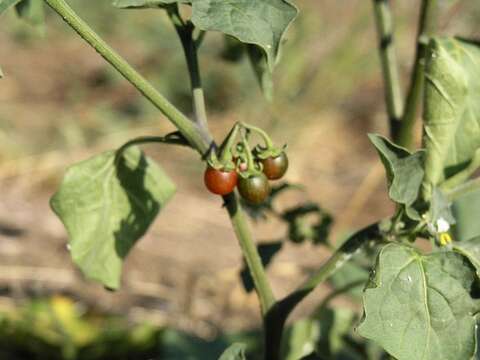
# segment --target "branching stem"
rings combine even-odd
[[[177,4],[172,4],[167,9],[168,13],[171,20],[181,41],[185,56],[190,77],[195,118],[195,119],[202,131],[208,133],[208,127],[206,109],[204,95],[202,87],[200,71],[198,59],[198,49],[203,40],[205,32],[201,32],[199,37],[196,41],[193,35],[195,28],[192,23],[183,21],[179,12]]]
[[[377,30],[379,45],[379,51],[381,62],[384,82],[386,107],[389,120],[390,132],[393,138],[398,128],[403,111],[403,99],[395,50],[394,35],[394,25],[390,7],[389,0],[373,0],[374,14]]]
[[[424,83],[424,72],[426,52],[429,39],[436,27],[436,8],[437,0],[422,0],[417,35],[417,44],[415,58],[409,87],[406,100],[405,109],[398,132],[395,134],[394,141],[401,146],[411,149],[413,146],[414,135],[413,133],[418,112],[419,104],[422,96]]]
[[[211,138],[199,130],[198,126],[189,119],[162,95],[141,75],[125,60],[91,29],[89,25],[82,20],[64,0],[45,0],[48,5],[63,18],[64,21],[71,27],[90,45],[109,63],[134,86],[177,127],[182,134],[194,148],[204,155],[211,145]]]
[[[48,5],[63,18],[66,23],[71,27],[108,62],[136,88],[175,125],[180,132],[187,140],[201,155],[205,156],[208,151],[214,144],[208,130],[204,131],[197,124],[189,119],[164,97],[124,59],[117,53],[78,16],[64,0],[44,0]],[[233,193],[224,197],[225,204],[231,219],[232,224],[239,241],[247,263],[251,272],[262,307],[263,314],[267,312],[274,302],[273,294],[255,245],[237,195]],[[200,112],[204,114],[204,102],[199,100],[203,98],[198,90],[194,96],[194,101]],[[199,85],[199,76],[195,78],[195,70],[192,79],[192,84]],[[190,58],[189,63],[196,64]],[[141,139],[138,143],[144,143]]]

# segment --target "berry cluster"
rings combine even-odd
[[[237,123],[233,128],[218,151],[211,151],[208,158],[208,165],[204,175],[204,181],[207,188],[213,193],[219,195],[226,195],[230,193],[237,187],[240,194],[246,201],[252,204],[260,204],[268,198],[271,190],[269,180],[276,180],[282,178],[288,169],[288,158],[285,152],[285,147],[280,149],[274,146],[270,138],[263,130],[244,123]],[[249,144],[249,136],[256,133],[263,139],[264,145],[257,144],[252,151]],[[239,134],[241,139],[237,141]]]

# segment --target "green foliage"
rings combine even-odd
[[[385,168],[388,182],[389,196],[395,203],[403,205],[407,207],[413,204],[417,199],[424,174],[423,167],[423,163],[424,151],[418,151],[412,154],[407,150],[390,142],[390,141],[380,135],[370,134],[369,138],[376,148],[378,153]]]
[[[478,65],[480,58],[480,50],[477,44],[462,40],[451,38],[433,38],[430,42],[425,72],[425,99],[424,112],[425,126],[424,146],[427,151],[425,166],[424,196],[428,200],[432,193],[432,188],[441,184],[465,171],[472,173],[475,169],[470,166],[474,161],[478,168],[477,152],[480,147],[480,105],[478,101],[480,94],[480,71]]]
[[[246,360],[245,352],[246,348],[247,347],[243,344],[239,343],[234,343],[227,349],[225,351],[220,357],[219,360]]]
[[[158,213],[165,205],[175,192],[175,186],[159,166],[147,157],[136,147],[130,147],[120,154],[113,151],[106,152],[72,166],[68,169],[59,190],[51,199],[52,208],[62,221],[68,231],[71,256],[87,277],[101,282],[106,286],[114,289],[119,288],[122,263],[133,245],[143,235]]]
[[[187,3],[192,5],[192,23],[201,30],[208,31],[218,31],[236,38],[242,42],[260,47],[266,55],[268,65],[271,71],[277,60],[282,39],[286,30],[297,14],[297,8],[287,0],[261,0],[254,2],[247,0],[132,0],[115,0],[113,4],[120,8],[136,8],[159,7],[174,3]]]
[[[480,222],[478,216],[480,212],[480,190],[476,189],[464,194],[456,198],[452,205],[453,214],[456,220],[456,223],[453,229],[455,240],[460,241],[468,240],[475,237],[480,236]]]
[[[369,135],[386,170],[389,196],[397,206],[397,213],[390,219],[372,224],[351,237],[303,287],[276,303],[263,270],[282,247],[282,241],[257,246],[260,262],[242,216],[240,205],[234,196],[225,196],[225,202],[250,267],[242,272],[245,288],[253,289],[251,274],[255,276],[268,336],[278,336],[269,346],[278,346],[284,320],[299,301],[358,252],[366,243],[390,241],[376,257],[376,265],[364,294],[364,316],[358,333],[377,343],[397,359],[468,359],[475,354],[475,319],[480,303],[472,297],[480,271],[479,237],[466,241],[480,231],[469,216],[477,210],[477,205],[460,198],[453,209],[459,221],[456,230],[461,241],[426,256],[411,247],[399,243],[405,238],[413,240],[427,228],[433,237],[445,232],[454,221],[445,192],[468,179],[480,165],[480,70],[480,51],[476,43],[450,38],[432,38],[426,65],[424,151],[411,152],[378,135]],[[161,169],[135,147],[125,147],[122,151],[105,153],[73,166],[68,170],[60,188],[51,201],[52,208],[68,230],[72,258],[86,275],[113,289],[119,288],[123,260],[175,192],[175,186]],[[112,3],[119,8],[166,8],[182,41],[194,86],[200,85],[197,60],[198,31],[217,31],[229,39],[234,39],[232,60],[239,59],[245,48],[261,87],[268,98],[273,96],[272,71],[278,60],[284,35],[297,13],[296,7],[288,0],[116,0]],[[383,357],[382,350],[357,338],[352,332],[357,316],[352,310],[327,308],[329,296],[313,318],[294,323],[285,333],[284,359],[374,359]],[[210,144],[211,137],[206,126],[201,129],[192,123],[114,52],[61,0],[46,0],[66,21],[166,115],[203,155]],[[267,210],[288,225],[288,238],[297,244],[309,239],[315,244],[326,244],[332,218],[317,205],[307,202],[286,210],[276,211],[271,202],[288,185],[276,187],[269,200],[259,206],[249,208],[252,214],[264,215]],[[197,359],[244,360],[246,349],[252,352],[252,346],[235,343],[224,351],[233,338],[224,336],[210,343],[176,331],[164,330],[161,335],[165,347],[157,350],[162,359]],[[60,346],[64,358],[72,359],[83,351],[102,351],[110,357],[121,345],[106,336],[102,350],[89,348],[103,333],[59,312],[54,323],[58,331],[45,330],[48,346]],[[350,262],[329,280],[335,287],[332,297],[351,290],[350,285],[367,282],[371,258],[365,263]],[[37,25],[43,22],[43,0],[0,0],[0,13],[14,5],[19,15]],[[191,19],[185,20],[176,10],[180,3],[191,7]],[[153,343],[161,334],[147,331],[139,333]],[[197,115],[204,112],[203,99],[194,97]],[[174,143],[187,144],[185,137],[173,137]],[[38,333],[38,322],[33,322],[31,328]],[[281,327],[273,331],[268,327],[273,324]],[[109,346],[114,344],[119,347],[109,352]],[[84,337],[74,335],[79,328]],[[151,136],[138,142],[152,141]],[[165,138],[156,138],[158,142],[165,142]]]
[[[442,222],[446,222],[450,226],[455,224],[456,220],[453,215],[450,202],[444,194],[439,188],[434,187],[432,195],[430,201],[430,206],[429,210],[426,215],[426,219],[430,225],[430,230],[434,230],[432,235],[436,235],[438,232],[438,224]]]
[[[120,8],[162,8],[177,3],[190,4],[192,8],[191,22],[198,28],[205,31],[218,31],[235,38],[245,44],[249,44],[247,51],[255,74],[266,98],[271,101],[273,97],[273,88],[272,71],[279,57],[280,49],[284,35],[288,27],[295,18],[298,11],[294,5],[287,0],[259,0],[255,2],[248,0],[152,0],[114,0],[113,5]]]
[[[158,356],[158,360],[194,360],[217,359],[225,354],[226,359],[233,360],[244,358],[237,356],[246,356],[250,360],[260,360],[258,354],[261,353],[259,334],[256,332],[246,332],[221,335],[214,339],[209,341],[178,331],[171,329],[165,329],[162,334],[162,350]],[[233,344],[230,348],[230,344]],[[225,351],[228,346],[229,348]]]
[[[245,48],[243,44],[235,38],[230,36],[226,35],[223,37],[224,41],[223,48],[220,54],[221,59],[232,63],[239,62],[242,58],[244,54],[244,50]]]
[[[463,256],[451,251],[441,251],[428,255],[423,255],[413,248],[405,245],[389,244],[382,249],[379,255],[373,278],[364,296],[364,318],[358,330],[361,335],[376,342],[398,360],[423,359],[469,359],[474,355],[476,347],[475,338],[475,321],[474,314],[480,309],[478,301],[472,299],[470,293],[476,277],[474,269]]]
[[[23,359],[34,360],[38,359],[61,360],[82,359],[89,360],[112,359],[125,360],[129,359],[152,358],[157,355],[160,348],[162,329],[145,324],[132,325],[117,317],[86,313],[84,307],[69,298],[58,296],[49,299],[39,299],[27,302],[13,311],[0,315],[0,359]]]
[[[258,1],[240,0],[193,0],[192,5],[193,9],[192,22],[202,30],[218,31],[236,38],[246,44],[255,45],[247,47],[247,52],[255,74],[262,90],[267,100],[272,101],[273,97],[273,86],[272,73],[279,56],[283,37],[288,27],[297,15],[298,9],[287,0],[264,0]]]
[[[283,351],[285,360],[295,360],[311,353],[315,348],[320,335],[320,325],[317,321],[310,319],[305,319],[297,322],[293,325],[286,329],[284,337],[284,347]]]
[[[6,10],[12,6],[13,6],[19,2],[21,0],[0,0],[0,15]]]
[[[257,45],[265,52],[267,59],[268,66],[272,71],[278,56],[282,39],[286,30],[297,14],[297,9],[291,3],[286,0],[260,0],[253,3],[248,0],[194,0],[192,4],[192,22],[202,30],[211,31],[218,31],[234,37],[244,43]]]
[[[368,281],[370,273],[366,268],[357,264],[352,261],[347,263],[340,269],[331,276],[328,281],[332,285],[335,290],[339,290],[344,289],[349,287],[353,284],[357,285],[349,289],[346,293],[356,300],[360,300],[363,294],[363,290],[364,286]]]
[[[16,4],[15,8],[19,17],[27,21],[33,25],[43,25],[45,20],[44,9],[44,0],[23,0]]]
[[[347,308],[333,308],[321,306],[312,317],[294,322],[293,324],[286,329],[282,349],[282,359],[287,360],[308,359],[349,360],[363,360],[367,358],[370,360],[375,360],[379,359],[383,353],[373,346],[367,343],[362,339],[355,335],[353,329],[358,320],[357,314],[354,311]]]
[[[471,263],[475,268],[477,272],[477,275],[480,275],[480,237],[476,237],[468,240],[459,242],[457,241],[453,242],[452,246],[454,250],[458,252],[463,255],[470,260]]]
[[[166,329],[162,336],[164,347],[160,354],[160,358],[166,360],[171,360],[182,359],[189,360],[212,359],[216,359],[223,350],[228,344],[220,339],[208,342],[185,333],[170,329]]]

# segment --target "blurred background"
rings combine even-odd
[[[84,279],[70,261],[65,230],[50,210],[48,202],[68,165],[117,146],[136,136],[165,134],[174,130],[167,120],[72,32],[54,13],[47,9],[46,26],[34,26],[18,20],[13,9],[0,17],[0,64],[5,75],[0,84],[0,359],[215,359],[230,342],[240,340],[248,343],[253,354],[258,345],[259,311],[255,295],[245,291],[238,273],[243,265],[239,248],[220,200],[203,189],[203,165],[193,151],[165,146],[144,146],[145,151],[158,161],[178,185],[178,192],[127,259],[121,290],[112,293]],[[275,97],[271,104],[263,98],[247,58],[236,51],[235,43],[209,32],[199,53],[211,130],[220,141],[236,121],[245,121],[265,128],[279,145],[287,142],[290,164],[287,181],[304,187],[282,192],[275,200],[275,208],[285,210],[312,201],[335,220],[328,226],[330,244],[338,244],[349,232],[391,213],[392,207],[386,196],[383,170],[366,136],[367,132],[387,133],[382,84],[371,1],[297,0],[301,13],[286,36],[282,58],[274,73]],[[113,8],[108,0],[92,1],[70,0],[72,7],[179,108],[191,114],[188,79],[181,46],[163,11],[124,11]],[[282,249],[271,262],[269,271],[277,294],[283,296],[323,262],[329,252],[327,246],[317,246],[308,233],[295,243],[288,224],[272,216],[253,220],[254,234],[259,243],[282,242]],[[396,42],[403,87],[407,86],[412,62],[419,1],[392,1],[397,29]],[[479,38],[480,6],[472,1],[440,0],[439,33]],[[316,290],[292,317],[293,322],[313,313],[331,288],[328,284]],[[340,316],[354,323],[362,310],[357,301],[344,297],[332,301],[347,307]],[[314,325],[300,321],[299,333],[311,340]],[[299,225],[307,228],[319,219],[307,219]]]

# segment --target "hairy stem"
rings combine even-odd
[[[426,52],[429,38],[434,31],[436,26],[436,18],[435,13],[437,0],[422,0],[416,40],[417,44],[414,64],[406,101],[404,114],[403,114],[399,130],[394,138],[395,142],[400,145],[410,149],[413,147],[415,121],[417,117],[419,104],[422,96],[424,83],[424,72]]]
[[[82,20],[64,0],[44,0],[48,5],[63,18],[66,23],[71,27],[109,63],[136,88],[156,107],[173,123],[194,148],[204,155],[211,145],[212,140],[206,133],[199,131],[198,126],[189,119],[164,97],[141,75],[125,60],[91,29],[89,25]]]
[[[385,98],[387,111],[389,119],[390,131],[392,138],[396,134],[403,111],[403,99],[399,76],[397,61],[394,43],[394,27],[389,2],[389,0],[373,0],[374,13],[379,43],[379,52],[381,61],[385,90]]]
[[[326,280],[338,270],[365,246],[370,245],[376,242],[383,241],[383,236],[377,222],[361,230],[354,234],[346,241],[331,256],[305,283],[296,290],[284,298],[278,301],[271,309],[266,317],[266,347],[267,355],[266,360],[279,360],[278,348],[278,344],[280,344],[285,323],[289,315],[298,304],[320,284]]]

